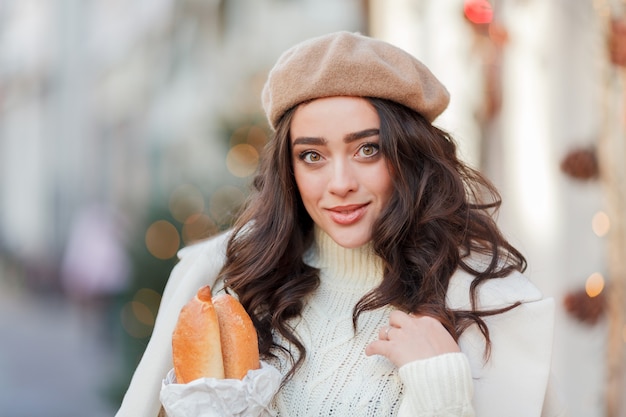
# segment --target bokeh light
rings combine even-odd
[[[204,197],[198,188],[189,184],[184,184],[177,187],[171,194],[169,202],[169,208],[172,215],[179,222],[185,222],[187,218],[192,215],[203,211],[205,206]]]
[[[121,314],[121,324],[125,331],[131,336],[135,338],[144,338],[150,336],[154,322],[154,318],[148,306],[138,301],[132,301],[127,303],[122,307]]]
[[[151,224],[146,231],[145,236],[145,243],[148,250],[153,256],[159,259],[169,259],[175,256],[179,248],[180,242],[180,237],[176,227],[166,220],[158,220]]]
[[[216,222],[221,225],[225,225],[230,223],[236,215],[239,209],[245,200],[245,195],[241,190],[233,186],[223,186],[214,192],[211,196],[209,202],[209,213]]]
[[[161,295],[155,290],[150,288],[141,288],[135,293],[134,300],[148,307],[151,313],[152,317],[146,324],[154,324],[154,319],[157,314],[161,299]]]
[[[593,298],[599,295],[603,291],[605,284],[604,278],[601,274],[596,272],[590,275],[587,279],[585,285],[585,290],[588,296]]]
[[[228,169],[234,176],[242,178],[252,175],[256,170],[259,160],[259,154],[256,148],[249,144],[239,144],[232,147],[228,153],[226,159],[226,164]]]
[[[247,138],[248,132],[251,126],[246,124],[238,127],[233,130],[230,137],[230,147],[243,143],[247,143]]]
[[[151,333],[154,325],[161,299],[161,295],[155,290],[148,288],[141,288],[135,294],[132,301],[125,304],[122,308],[120,314],[121,323],[123,328],[131,337],[138,338],[143,338],[148,337]]]
[[[268,139],[266,131],[262,128],[258,126],[252,125],[249,130],[246,138],[246,142],[260,151],[266,144]]]
[[[211,217],[204,213],[197,213],[188,217],[185,221],[182,230],[182,236],[183,242],[187,245],[192,243],[209,237],[217,232],[218,228],[211,218]]]
[[[600,237],[605,236],[609,232],[610,228],[610,220],[607,214],[601,211],[599,211],[593,216],[592,221],[592,229],[595,234]]]
[[[258,150],[262,149],[265,145],[267,141],[267,133],[265,129],[257,125],[244,124],[233,131],[230,137],[230,147],[245,143],[252,145]]]
[[[603,0],[594,0],[592,1],[593,7],[594,9],[599,16],[605,18],[610,16],[611,12],[611,5],[609,1]]]
[[[131,307],[133,313],[135,317],[140,323],[150,326],[154,326],[154,316],[148,306],[138,301],[133,301],[129,303]]]

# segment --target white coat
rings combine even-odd
[[[561,417],[567,414],[558,399],[551,381],[551,363],[553,332],[554,302],[551,298],[543,298],[539,290],[522,274],[516,273],[506,278],[489,280],[479,287],[479,306],[485,309],[494,309],[507,306],[516,301],[522,301],[522,305],[506,313],[486,318],[493,349],[487,362],[484,357],[484,338],[476,326],[472,326],[461,335],[459,342],[460,348],[468,357],[474,380],[474,406],[477,417]],[[214,281],[224,261],[224,253],[228,234],[224,233],[206,241],[186,248],[179,252],[180,261],[173,270],[165,289],[151,339],[137,368],[116,417],[156,417],[160,408],[159,394],[163,378],[172,367],[171,335],[176,323],[180,309],[192,298],[201,286],[211,285],[216,292],[220,285]],[[459,270],[452,277],[448,288],[447,303],[453,310],[470,308],[469,289],[473,276]]]

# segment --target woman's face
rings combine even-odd
[[[331,97],[318,99],[302,104],[295,110],[290,127],[290,137],[295,180],[305,208],[315,223],[340,245],[347,248],[356,248],[368,242],[371,238],[373,224],[391,198],[393,188],[391,176],[385,159],[380,151],[379,138],[380,120],[374,107],[365,99],[354,97]]]

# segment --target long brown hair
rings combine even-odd
[[[482,317],[507,311],[518,304],[497,310],[477,311],[477,287],[486,280],[503,277],[515,270],[524,271],[527,260],[501,234],[492,216],[501,204],[500,196],[492,184],[478,172],[458,159],[456,145],[448,134],[427,122],[422,116],[397,103],[381,99],[367,98],[379,114],[381,151],[390,166],[394,189],[390,202],[373,227],[373,248],[384,262],[384,276],[380,285],[361,299],[353,308],[354,329],[361,313],[388,305],[410,312],[429,315],[439,319],[456,340],[471,324],[476,324],[486,338],[487,355],[490,347],[489,332]],[[303,256],[312,241],[313,222],[304,208],[293,175],[290,139],[290,124],[295,109],[291,109],[280,120],[273,138],[267,146],[246,207],[235,226],[227,247],[225,264],[220,273],[228,290],[235,292],[250,315],[258,332],[260,354],[274,357],[274,349],[288,350],[276,342],[272,333],[277,332],[299,351],[287,378],[291,377],[306,356],[306,350],[287,322],[301,313],[304,299],[319,285],[318,271],[304,263]],[[450,310],[445,303],[448,284],[453,273],[460,268],[475,276],[470,289],[471,309],[467,311]],[[482,255],[488,261],[479,267],[468,261],[471,253]]]

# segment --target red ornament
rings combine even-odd
[[[491,5],[488,0],[465,0],[464,5],[464,11],[465,15],[469,21],[475,24],[486,24],[491,22],[493,18],[493,10]]]

